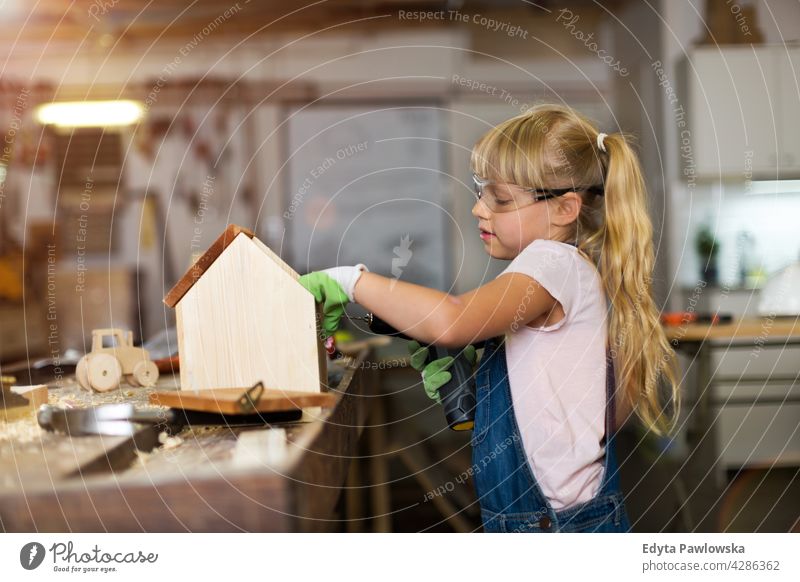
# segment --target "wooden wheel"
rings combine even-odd
[[[159,372],[157,367],[151,360],[143,360],[136,363],[134,367],[132,376],[138,384],[143,387],[150,387],[155,385],[159,376]]]
[[[88,379],[91,386],[95,391],[104,392],[110,390],[118,386],[122,376],[122,370],[119,362],[114,356],[104,353],[100,353],[91,355],[88,362]]]
[[[84,355],[84,356],[80,358],[76,367],[76,379],[81,387],[87,390],[92,390],[91,386],[89,382],[88,373],[88,355]]]

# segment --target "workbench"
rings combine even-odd
[[[363,365],[370,351],[368,347],[339,363],[341,379],[330,389],[338,395],[336,404],[311,421],[278,423],[265,427],[188,427],[172,437],[155,427],[145,425],[132,437],[85,436],[75,437],[43,431],[33,419],[0,425],[0,527],[1,531],[74,532],[141,532],[324,531],[341,529],[340,499],[368,414],[376,384],[374,371]],[[50,391],[50,403],[75,407],[122,401],[144,406],[150,389],[125,387],[105,394],[89,393],[70,380]],[[159,378],[158,390],[178,389],[175,376]]]

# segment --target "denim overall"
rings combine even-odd
[[[589,501],[556,511],[542,493],[528,462],[513,407],[506,361],[504,336],[487,340],[476,376],[476,391],[477,403],[472,440],[473,477],[480,505],[484,531],[489,532],[627,532],[630,528],[620,488],[613,433],[615,379],[612,361],[608,358],[606,389],[607,399],[604,442],[606,446],[603,479],[597,495]]]

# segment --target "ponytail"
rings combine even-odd
[[[623,392],[623,403],[633,410],[645,425],[659,435],[670,433],[675,425],[680,404],[676,354],[669,343],[659,320],[659,314],[652,297],[652,274],[654,266],[653,229],[647,207],[646,188],[638,159],[629,142],[630,138],[616,132],[597,141],[605,146],[607,164],[604,185],[604,219],[599,229],[593,236],[600,244],[598,265],[610,304],[609,335],[610,349],[617,365],[617,381]],[[672,409],[668,413],[662,401],[660,387],[663,381],[667,383]]]

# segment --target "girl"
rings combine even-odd
[[[646,193],[638,159],[623,134],[601,134],[589,120],[567,106],[540,105],[491,129],[474,145],[471,160],[477,199],[472,210],[487,254],[512,261],[496,279],[472,291],[458,296],[372,274],[362,265],[334,268],[301,277],[301,282],[324,304],[327,331],[334,331],[347,302],[353,300],[418,341],[456,348],[487,339],[476,377],[477,404],[473,434],[473,474],[485,531],[564,532],[590,531],[621,532],[630,528],[620,488],[614,450],[615,402],[618,398],[623,417],[632,410],[647,427],[662,436],[673,428],[679,405],[674,354],[660,326],[650,284],[654,258],[651,223],[646,209]],[[666,383],[673,404],[670,415],[662,406],[658,387]]]

